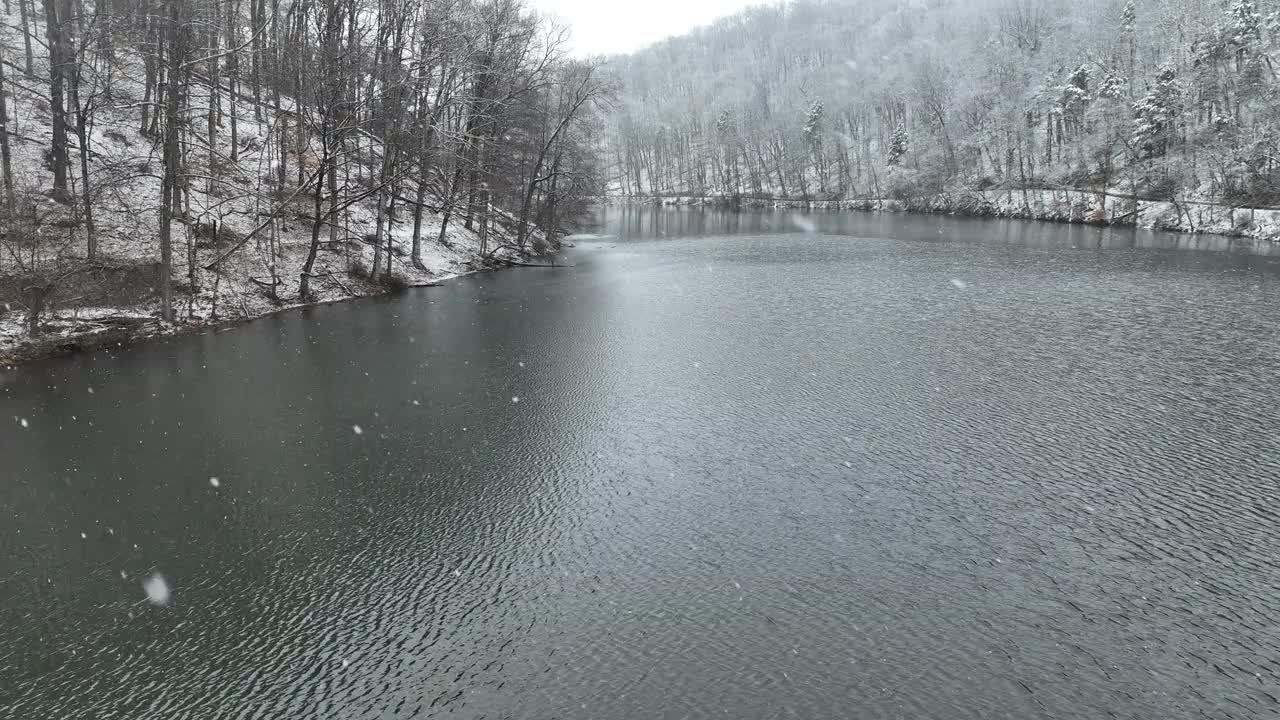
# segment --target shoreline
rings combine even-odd
[[[1280,209],[1239,207],[1197,200],[1173,201],[1136,198],[1122,192],[1069,189],[1028,189],[1024,190],[975,191],[906,200],[865,198],[851,199],[802,199],[747,195],[672,195],[608,196],[605,202],[668,207],[715,207],[725,209],[808,210],[839,212],[890,212],[923,215],[944,215],[985,219],[1003,219],[1153,230],[1194,235],[1214,235],[1273,243],[1280,241]]]
[[[361,285],[362,292],[340,297],[324,297],[308,302],[290,302],[264,308],[261,312],[241,313],[212,320],[200,319],[194,322],[176,322],[166,325],[159,320],[158,311],[144,314],[124,312],[100,318],[108,324],[97,331],[77,332],[73,331],[53,332],[34,338],[23,335],[14,343],[4,343],[5,338],[0,335],[0,371],[9,370],[46,360],[98,352],[112,348],[120,349],[147,341],[182,337],[207,333],[219,333],[287,312],[397,295],[409,290],[443,286],[449,281],[482,273],[507,269],[515,265],[496,265],[445,275],[426,281],[407,282],[402,288],[390,289],[375,284]]]
[[[763,196],[683,195],[608,196],[604,203],[664,207],[824,211],[829,212],[883,212],[1039,222],[1153,230],[1193,235],[1212,235],[1270,244],[1280,241],[1280,210],[1240,208],[1201,202],[1172,203],[1167,201],[1139,200],[1135,210],[1132,196],[1091,191],[1042,189],[1022,191],[976,192],[907,201],[884,199],[800,199]],[[73,325],[31,338],[21,331],[20,312],[0,313],[0,371],[59,357],[96,352],[151,340],[222,331],[288,311],[393,295],[409,289],[440,286],[449,280],[519,266],[498,258],[489,266],[477,267],[478,256],[466,252],[460,264],[468,269],[436,275],[411,270],[401,288],[389,288],[374,282],[351,279],[340,285],[343,295],[333,288],[316,294],[316,300],[232,305],[229,301],[223,306],[234,313],[214,320],[203,315],[166,325],[159,320],[157,308],[150,306],[77,308],[69,320],[51,315],[50,319]],[[88,317],[80,318],[81,310],[88,310]]]
[[[460,277],[512,267],[530,257],[512,247],[488,251],[477,233],[460,226],[448,228],[444,242],[424,242],[416,262],[412,260],[412,243],[407,228],[395,227],[385,258],[388,273],[372,280],[369,268],[377,266],[378,249],[368,243],[350,239],[317,254],[308,300],[300,299],[301,274],[310,240],[298,233],[282,241],[273,257],[249,247],[226,262],[222,272],[204,272],[195,292],[177,290],[189,276],[189,265],[175,265],[172,323],[160,322],[160,302],[154,291],[154,264],[136,248],[104,254],[103,263],[118,272],[73,298],[69,283],[58,288],[58,296],[49,295],[40,321],[41,333],[34,338],[28,333],[29,311],[21,302],[0,303],[0,370],[54,358],[118,348],[147,340],[219,331],[291,310],[392,295],[409,289],[435,286]],[[223,248],[202,249],[198,269]],[[427,222],[424,236],[435,237],[440,233],[439,223]],[[275,272],[276,286],[257,277]],[[140,286],[151,290],[141,298],[135,291]],[[356,213],[356,222],[366,220],[362,211]]]

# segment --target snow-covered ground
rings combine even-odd
[[[255,108],[252,97],[239,97],[233,105],[225,89],[217,95],[221,114],[211,150],[207,147],[210,86],[195,84],[190,102],[192,143],[188,151],[189,190],[185,221],[173,222],[174,325],[160,324],[157,283],[134,292],[81,292],[75,276],[57,285],[42,316],[40,339],[28,338],[24,273],[40,268],[73,266],[87,257],[87,238],[82,207],[56,204],[49,197],[53,177],[44,160],[52,138],[52,118],[47,98],[48,56],[37,42],[34,79],[23,78],[19,68],[7,67],[14,170],[19,209],[37,243],[0,242],[0,366],[52,350],[94,345],[94,337],[130,326],[132,334],[166,334],[261,316],[300,305],[299,285],[312,231],[310,198],[303,192],[267,222],[280,202],[273,198],[278,130],[271,108]],[[135,51],[121,48],[110,95],[103,94],[103,82],[86,73],[80,97],[94,99],[90,170],[99,264],[111,268],[145,272],[158,262],[161,150],[155,138],[141,133],[145,72]],[[423,216],[421,270],[409,258],[414,222],[412,210],[402,205],[395,213],[392,261],[398,285],[420,286],[488,267],[478,234],[464,227],[456,214],[440,243],[441,216],[427,210]],[[330,246],[328,227],[312,276],[313,304],[383,293],[386,287],[366,280],[376,249],[365,239],[375,233],[375,198],[357,203],[335,220],[338,241]],[[359,149],[345,164],[342,180],[356,196],[372,185],[382,154],[377,139],[362,134]],[[315,171],[317,148],[292,140],[285,197],[296,191],[298,165]],[[23,48],[17,5],[0,28],[0,40],[10,48]],[[513,218],[497,210],[488,249],[503,243]],[[266,222],[267,227],[225,259],[217,272],[204,269]],[[72,148],[73,183],[80,183],[79,153]],[[9,52],[6,60],[21,67],[20,53]],[[233,149],[231,127],[234,113],[237,138]],[[281,103],[286,112],[296,109],[287,98]],[[510,259],[513,254],[503,250],[496,259]],[[291,118],[291,135],[296,135],[297,119]],[[191,264],[196,268],[192,293]]]

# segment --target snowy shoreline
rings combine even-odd
[[[980,218],[994,218],[1148,229],[1195,235],[1217,235],[1269,242],[1280,241],[1280,210],[1238,207],[1195,200],[1180,202],[1138,199],[1136,209],[1133,197],[1120,191],[1108,191],[1105,195],[1098,191],[1070,189],[1029,189],[1023,190],[971,191],[907,200],[865,198],[830,200],[721,195],[643,196],[609,196],[607,202],[678,207],[705,207],[876,212],[880,211],[919,214],[939,214]]]
[[[130,306],[70,306],[45,316],[40,336],[32,337],[27,333],[27,314],[0,306],[0,370],[62,356],[84,354],[164,338],[221,331],[294,310],[391,295],[414,288],[433,287],[468,275],[509,268],[508,253],[486,261],[470,232],[450,232],[454,244],[447,248],[432,243],[424,248],[424,269],[417,268],[404,259],[396,271],[397,288],[359,277],[347,277],[313,285],[312,301],[300,301],[293,292],[298,281],[279,286],[281,301],[272,301],[259,288],[223,279],[215,293],[208,285],[199,294],[176,299],[178,322],[162,323],[157,302]],[[298,252],[286,252],[283,263],[290,265]],[[357,265],[368,259],[361,250]]]
[[[123,308],[81,308],[67,312],[72,317],[54,317],[48,322],[55,328],[35,338],[25,335],[21,313],[0,314],[0,371],[52,358],[92,353],[113,348],[119,349],[152,340],[221,332],[287,312],[394,295],[407,290],[442,286],[448,281],[476,274],[504,269],[509,266],[496,265],[488,267],[478,267],[429,279],[406,281],[402,288],[393,289],[366,282],[347,284],[357,286],[360,291],[339,298],[324,293],[311,302],[288,302],[256,307],[247,314],[240,311],[213,319],[201,318],[188,322],[163,323],[159,318],[159,311],[143,307]]]

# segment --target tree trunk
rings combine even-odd
[[[34,24],[31,17],[33,13],[29,8],[29,3],[33,0],[19,0],[20,18],[24,40],[25,54],[25,61],[24,74],[27,79],[35,79],[32,37],[32,28]]]
[[[323,204],[325,185],[323,181],[323,176],[318,176],[313,193],[313,204],[314,220],[308,254],[301,273],[299,297],[301,301],[306,302],[311,299],[310,282],[318,252],[323,221]],[[322,138],[326,143],[320,167],[318,172],[325,173],[329,161],[328,138]],[[325,134],[327,137],[327,125]]]
[[[45,286],[34,286],[28,289],[28,305],[27,328],[30,337],[37,337],[41,334],[40,321],[43,313],[47,295],[50,289]]]
[[[52,115],[52,131],[51,158],[53,177],[53,198],[63,204],[69,201],[68,174],[69,156],[65,93],[65,78],[69,67],[66,43],[69,19],[62,17],[58,0],[44,0],[47,36],[50,60],[50,103]]]
[[[0,171],[4,185],[4,208],[6,212],[5,221],[8,227],[12,228],[17,219],[16,204],[16,192],[12,168],[11,145],[9,135],[9,118],[3,48],[0,48]]]
[[[160,253],[161,317],[166,323],[174,320],[172,294],[172,226],[178,192],[180,109],[179,85],[184,49],[182,20],[184,0],[167,0],[170,4],[168,35],[168,70],[165,91],[164,172],[161,195],[160,228]]]
[[[83,190],[82,200],[86,233],[86,248],[87,258],[91,261],[97,258],[97,239],[90,179],[91,134],[89,130],[90,109],[82,105],[79,92],[79,78],[80,72],[77,65],[70,88],[70,96],[76,115],[76,133],[79,146],[80,165]]]
[[[144,70],[144,96],[142,101],[140,133],[145,137],[150,136],[153,100],[159,102],[158,91],[158,80],[160,56],[159,51],[159,43],[154,36],[156,32],[155,26],[158,21],[148,16],[145,21],[148,28],[143,52]],[[156,53],[149,52],[151,48],[155,48]]]

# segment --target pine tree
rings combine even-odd
[[[811,156],[814,168],[817,173],[820,185],[825,193],[827,182],[827,177],[822,140],[824,107],[823,102],[819,99],[812,102],[807,113],[803,134]]]
[[[821,100],[816,100],[811,103],[808,111],[804,128],[804,132],[806,139],[811,146],[820,143],[821,137],[824,106]]]
[[[888,154],[888,165],[895,166],[899,164],[901,160],[910,150],[910,139],[905,125],[900,123],[895,129],[891,139]]]
[[[1135,128],[1134,144],[1140,148],[1143,157],[1150,158],[1163,156],[1171,145],[1176,133],[1177,123],[1183,111],[1183,88],[1172,65],[1165,64],[1158,72],[1155,84],[1144,97],[1134,105]]]

